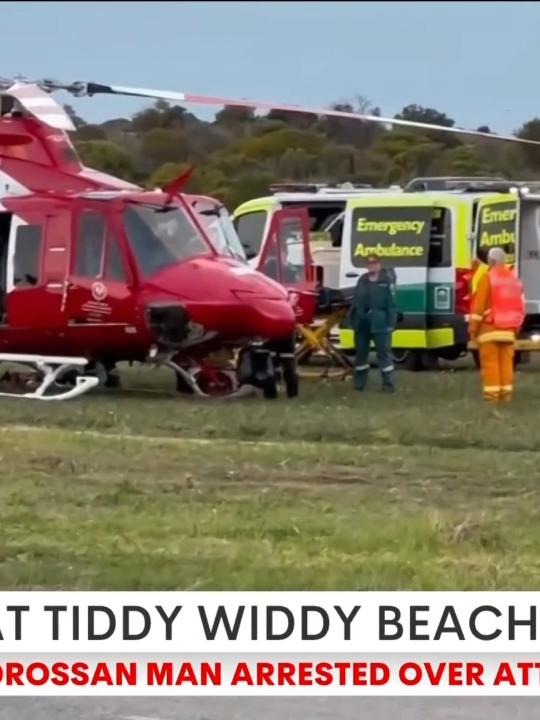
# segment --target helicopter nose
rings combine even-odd
[[[244,318],[246,327],[253,336],[259,335],[268,340],[281,340],[289,338],[296,331],[296,318],[292,306],[287,297],[272,298],[262,297],[255,299],[252,293],[237,291],[236,294],[241,303],[245,303]]]
[[[291,337],[296,328],[295,314],[286,291],[283,287],[243,264],[223,259],[203,258],[182,263],[176,267],[164,269],[154,276],[149,288],[177,298],[185,307],[192,322],[200,325],[209,331],[214,331],[228,341],[247,338],[256,338],[264,340],[284,340]]]

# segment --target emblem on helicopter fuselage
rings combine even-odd
[[[104,300],[107,296],[107,289],[105,285],[101,282],[97,282],[92,285],[91,292],[92,296],[96,301],[100,302]]]

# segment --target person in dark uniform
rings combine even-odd
[[[373,341],[382,380],[382,391],[394,392],[394,369],[391,348],[391,337],[397,321],[397,310],[395,298],[395,271],[383,269],[378,256],[372,256],[367,259],[367,272],[360,276],[357,283],[348,318],[349,323],[354,332],[355,342],[355,367],[353,379],[354,390],[364,391],[367,382],[369,371],[369,363],[368,359],[371,341]]]

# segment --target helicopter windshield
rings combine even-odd
[[[209,253],[210,249],[182,207],[135,204],[128,204],[123,212],[124,226],[128,241],[142,276],[149,276],[160,270],[188,259]]]
[[[195,206],[196,211],[204,218],[205,224],[205,228],[218,254],[231,256],[236,259],[247,261],[246,254],[236,230],[228,213],[225,208],[214,207],[201,209],[199,206]]]

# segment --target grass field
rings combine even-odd
[[[304,382],[299,400],[193,401],[165,395],[173,386],[172,375],[151,370],[124,373],[125,386],[133,392],[90,396],[63,404],[3,400],[0,404],[0,453],[3,471],[0,486],[0,584],[1,588],[105,589],[538,589],[540,582],[540,370],[537,365],[519,372],[515,402],[495,407],[482,403],[475,370],[422,374],[398,373],[398,393],[389,396],[378,393],[378,379],[373,372],[371,391],[354,395],[348,384]]]

